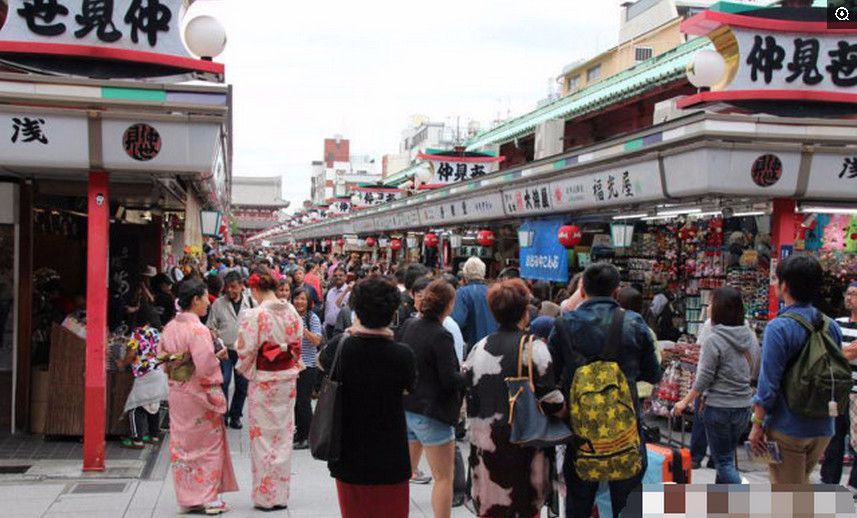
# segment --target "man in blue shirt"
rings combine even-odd
[[[819,458],[834,434],[834,417],[812,418],[799,415],[788,408],[781,386],[788,366],[808,342],[809,332],[796,321],[783,317],[783,313],[796,313],[811,322],[818,316],[818,311],[811,303],[818,296],[823,280],[823,270],[818,260],[809,256],[791,256],[779,264],[776,271],[778,296],[785,304],[778,317],[770,322],[765,331],[757,393],[754,400],[750,440],[756,450],[763,450],[767,439],[776,442],[782,455],[782,463],[769,465],[771,484],[808,484],[810,475],[818,463]],[[836,323],[832,323],[830,329],[833,338],[841,347],[842,337],[840,328]]]
[[[467,284],[463,287],[457,290],[455,303],[452,315],[453,320],[457,323],[468,346],[472,347],[482,339],[497,331],[498,325],[488,305],[487,298],[488,287],[485,281],[486,271],[486,264],[477,257],[470,257],[462,267],[462,272]]]

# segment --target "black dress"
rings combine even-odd
[[[339,461],[328,463],[331,475],[342,482],[358,485],[389,485],[409,481],[411,474],[403,400],[404,391],[412,391],[416,376],[414,354],[408,347],[386,338],[375,336],[352,336],[344,341],[335,378],[342,382],[342,452]],[[320,366],[328,372],[339,344],[338,340],[329,342],[319,357]]]
[[[517,376],[518,348],[523,331],[501,329],[475,345],[465,363],[468,382],[467,405],[471,447],[469,462],[472,472],[472,495],[478,516],[503,518],[512,517],[529,518],[538,515],[544,503],[551,479],[549,472],[549,460],[544,450],[519,446],[509,442],[511,429],[508,423],[509,413],[508,391],[504,378]],[[551,357],[546,344],[537,338],[533,340],[534,383],[537,397],[541,400],[545,413],[553,413],[561,410],[563,403],[562,395],[555,382]]]

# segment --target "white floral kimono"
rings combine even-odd
[[[298,361],[293,368],[277,371],[267,371],[257,370],[257,357],[263,344],[267,342],[278,344],[284,348],[291,344],[300,343],[303,332],[302,318],[288,301],[268,301],[255,308],[243,311],[239,321],[239,335],[235,346],[239,357],[237,368],[248,380],[249,430],[253,482],[252,499],[256,506],[269,508],[288,505],[294,430],[294,413],[296,397],[296,380],[303,365]]]

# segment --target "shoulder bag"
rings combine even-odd
[[[311,454],[315,459],[330,462],[334,462],[340,459],[341,449],[342,385],[340,380],[334,378],[342,371],[337,369],[347,335],[343,334],[339,341],[337,350],[329,369],[329,374],[323,381],[310,428],[309,437],[309,443]]]
[[[533,379],[533,336],[524,334],[521,338],[518,349],[517,370],[517,377],[510,377],[505,380],[508,389],[509,405],[509,423],[511,427],[510,442],[522,446],[538,448],[554,446],[560,444],[566,443],[572,435],[571,430],[562,420],[545,415],[541,408],[536,395]],[[524,352],[527,351],[527,376],[523,375]]]

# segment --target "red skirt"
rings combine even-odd
[[[390,485],[357,485],[345,483],[337,480],[336,483],[342,518],[377,518],[381,516],[385,518],[408,518],[409,510],[409,481]]]

